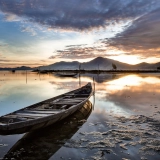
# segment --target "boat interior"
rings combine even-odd
[[[90,94],[92,90],[91,87],[87,86],[85,86],[81,88],[83,89],[77,91],[62,95],[57,98],[53,98],[36,104],[25,108],[14,112],[1,117],[0,118],[0,125],[4,125],[12,123],[16,123],[19,122],[32,120],[49,116],[55,114],[65,111],[72,106],[77,105],[85,100]]]

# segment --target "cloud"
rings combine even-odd
[[[94,58],[99,56],[103,57],[110,56],[115,56],[118,54],[109,54],[105,52],[107,52],[107,48],[102,46],[103,45],[96,45],[91,47],[86,45],[72,45],[68,46],[65,46],[67,47],[63,50],[58,50],[54,52],[53,51],[54,55],[49,57],[49,59],[61,58],[66,59],[77,59]]]
[[[20,18],[13,14],[5,14],[5,18],[4,19],[9,22],[20,21]]]
[[[138,19],[134,21],[132,25],[123,32],[118,34],[117,35],[116,37],[106,40],[103,41],[104,44],[114,47],[118,49],[126,51],[129,54],[138,54],[142,56],[142,58],[150,56],[159,57],[160,57],[160,19],[159,14],[160,16],[160,11],[159,9],[145,15]]]
[[[37,33],[34,28],[32,28],[28,26],[29,27],[21,27],[22,32],[27,32],[31,34],[33,36],[37,35]]]
[[[0,68],[3,67],[7,67],[5,66],[10,67],[15,67],[24,66],[28,66],[35,67],[44,65],[43,61],[42,63],[40,62],[41,63],[37,62],[31,61],[29,63],[26,61],[22,61],[7,59],[1,59],[0,62]]]
[[[101,40],[102,46],[98,46],[88,47],[87,45],[71,46],[73,45],[68,46],[63,50],[57,50],[51,58],[81,59],[82,58],[93,58],[96,56],[113,56],[113,54],[107,54],[107,52],[110,48],[114,48],[126,52],[127,55],[134,54],[140,55],[142,59],[150,56],[159,57],[160,50],[159,46],[160,42],[160,17],[159,19],[160,11],[160,0],[66,0],[68,1],[60,0],[35,0],[37,1],[29,0],[25,0],[21,1],[17,0],[0,0],[0,11],[4,13],[6,21],[15,21],[19,18],[23,19],[23,26],[21,30],[30,33],[34,37],[37,33],[35,28],[31,26],[27,27],[27,22],[35,23],[50,29],[59,29],[67,31],[69,30],[73,31],[83,31],[84,33],[91,30],[97,30],[100,28],[105,28],[107,32],[107,27],[111,27],[114,26],[119,27],[121,23],[126,24],[129,20],[130,25],[126,27],[122,28],[118,34],[114,38],[106,39]]]
[[[95,52],[96,48],[94,47],[83,47],[75,45],[76,46],[72,45],[71,47],[67,46],[66,49],[62,50],[58,50],[54,53],[56,53],[56,56],[54,56],[48,57],[51,59],[58,58],[73,59],[79,59],[86,58],[95,57]]]
[[[11,62],[11,60],[8,60],[4,57],[0,55],[0,59],[1,57],[0,62]]]
[[[0,42],[0,47],[4,47],[9,45],[6,43]]]
[[[21,1],[13,0],[12,1],[6,0],[0,0],[0,10],[5,13],[27,18],[29,21],[38,23],[42,25],[46,26],[50,28],[58,28],[76,30],[89,30],[94,28],[105,27],[111,24],[117,24],[121,21],[125,21],[128,19],[134,19],[152,11],[156,9],[160,6],[160,1],[158,0],[100,0],[66,0],[68,1],[60,0],[35,0],[37,1],[29,0],[25,0]]]
[[[89,48],[85,46],[82,48],[82,46],[71,46],[65,50],[63,51],[57,51],[57,55],[59,52],[59,57],[64,58],[72,58],[74,57],[79,58],[83,58],[99,56],[116,56],[116,53],[115,55],[111,54],[107,54],[107,51],[110,50],[114,49],[118,50],[122,50],[124,55],[138,55],[139,58],[143,60],[144,59],[149,57],[153,57],[160,58],[160,19],[159,14],[160,16],[160,10],[158,9],[156,10],[151,12],[139,18],[132,22],[132,25],[122,32],[118,34],[113,38],[105,39],[100,40],[100,41],[102,45],[97,47],[89,47]]]

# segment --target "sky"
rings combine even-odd
[[[33,67],[42,65],[46,65],[61,61],[77,61],[84,62],[89,61],[99,56],[112,59],[131,64],[135,64],[143,62],[155,63],[160,61],[160,0],[65,0],[11,0],[0,0],[0,67],[13,67],[25,65]]]

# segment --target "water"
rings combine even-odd
[[[100,75],[85,74],[80,77],[69,78],[65,77],[64,78],[58,77],[53,74],[39,74],[31,72],[22,72],[13,73],[9,72],[0,72],[0,116],[43,100],[56,96],[84,85],[88,82],[92,82],[93,77],[95,77],[96,85],[95,97],[91,97],[90,100],[93,106],[93,110],[86,121],[84,121],[85,117],[81,119],[83,123],[73,123],[74,121],[73,117],[52,127],[38,133],[34,133],[28,136],[24,134],[4,136],[0,136],[0,158],[2,158],[8,153],[10,149],[16,148],[18,139],[19,141],[24,135],[29,140],[20,144],[17,150],[13,150],[15,155],[11,155],[17,159],[31,159],[39,154],[42,159],[92,159],[142,159],[151,159],[155,160],[160,158],[160,97],[160,74],[98,74]],[[70,131],[69,127],[73,125],[74,126]],[[30,151],[34,149],[34,153]]]

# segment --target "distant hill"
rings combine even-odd
[[[10,68],[0,68],[0,70],[33,70],[33,68],[25,66],[20,66],[22,67]]]
[[[0,68],[0,70],[33,70],[37,69],[44,70],[74,70],[79,69],[79,65],[81,68],[81,69],[88,70],[108,70],[112,69],[112,63],[116,65],[117,67],[117,69],[152,69],[157,69],[157,67],[160,67],[160,62],[153,64],[145,63],[145,62],[137,64],[138,65],[132,65],[125,63],[120,62],[115,60],[110,59],[101,57],[98,57],[88,62],[81,63],[77,61],[67,62],[62,61],[60,62],[56,62],[56,63],[45,66],[42,66],[34,68],[29,67],[25,66],[23,66],[15,68]]]
[[[40,67],[41,70],[64,70],[62,69],[66,70],[79,69],[79,64],[81,68],[81,69],[88,70],[97,70],[98,68],[101,69],[112,69],[112,63],[116,64],[117,68],[120,69],[127,69],[131,68],[132,65],[131,65],[124,63],[113,60],[106,58],[100,57],[98,57],[88,62],[82,63],[81,63],[77,61],[69,62],[65,62],[63,61],[52,64],[51,65],[45,66]]]
[[[93,70],[91,69],[96,70],[98,69],[103,70],[107,70],[112,69],[112,63],[114,63],[117,67],[117,69],[129,69],[133,66],[125,63],[124,63],[114,60],[106,58],[100,57],[98,57],[88,62],[84,63],[81,64],[81,68],[84,69]]]
[[[160,66],[160,62],[158,63],[152,64],[146,63],[144,62],[136,65],[132,65],[125,63],[120,62],[115,60],[110,59],[101,57],[98,57],[88,62],[80,63],[77,61],[69,62],[65,62],[63,61],[52,64],[51,65],[45,66],[40,67],[41,70],[66,70],[79,69],[79,64],[81,67],[81,69],[88,70],[99,70],[97,69],[104,70],[108,70],[112,69],[112,63],[114,63],[117,67],[117,69],[156,69]]]
[[[157,69],[157,67],[160,67],[160,62],[154,64],[150,64],[149,68],[146,69],[152,68],[153,69]]]
[[[68,62],[60,61],[62,62],[57,62],[53,64],[46,66],[42,66],[38,68],[41,70],[67,70],[78,69],[79,67],[79,62],[78,61]]]

